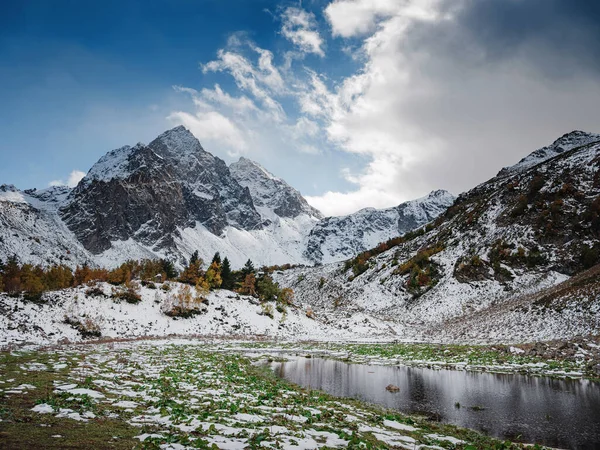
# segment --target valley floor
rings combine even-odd
[[[15,350],[0,354],[0,420],[0,447],[13,449],[44,448],[87,448],[158,449],[213,448],[233,449],[258,448],[317,448],[496,449],[525,448],[519,444],[503,443],[470,431],[370,406],[351,400],[334,398],[319,391],[306,390],[275,377],[267,365],[278,348],[271,344],[157,340],[148,341],[112,342],[94,345],[73,345],[34,350]],[[399,351],[403,346],[344,346],[323,348],[290,346],[282,350],[314,351],[354,360],[375,356],[379,359],[386,357],[385,350]]]

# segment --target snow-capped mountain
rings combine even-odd
[[[426,227],[364,253],[344,263],[331,264],[316,268],[299,268],[275,274],[279,284],[294,288],[296,300],[326,315],[363,312],[391,320],[399,335],[429,339],[520,341],[545,340],[600,333],[600,281],[598,274],[600,259],[600,142],[575,132],[554,143],[555,150],[562,146],[562,150],[537,164],[530,164],[496,177],[459,196],[453,206]],[[537,150],[523,161],[541,158]]]
[[[395,207],[384,209],[366,208],[347,216],[325,218],[316,224],[310,233],[304,255],[310,260],[317,263],[326,263],[345,260],[355,255],[391,238],[398,236],[434,220],[453,204],[455,197],[447,191],[437,190],[424,197],[403,203]]]
[[[218,251],[229,258],[233,267],[241,267],[249,257],[258,265],[294,263],[306,264],[344,259],[365,248],[379,237],[386,238],[433,219],[451,203],[449,194],[435,195],[382,212],[370,208],[343,219],[353,226],[345,226],[352,248],[335,248],[339,233],[332,239],[330,231],[335,225],[307,203],[300,193],[256,163],[244,158],[228,167],[226,163],[203,149],[199,141],[184,127],[179,126],[160,135],[148,145],[140,143],[111,151],[98,160],[76,187],[21,191],[11,186],[3,186],[0,192],[0,259],[17,254],[22,262],[41,264],[61,262],[71,266],[86,263],[111,267],[128,259],[167,257],[182,265],[196,249],[205,261]],[[325,250],[327,258],[313,256]],[[317,225],[320,231],[310,235]]]

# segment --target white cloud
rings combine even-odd
[[[436,6],[440,0],[335,0],[326,7],[324,12],[332,28],[332,35],[348,38],[367,34],[374,31],[377,27],[379,20],[397,16],[407,19],[431,19],[437,16]]]
[[[281,102],[296,98],[306,87],[296,76],[287,64],[291,64],[290,60],[284,60],[283,66],[275,65],[273,53],[257,46],[239,33],[229,39],[227,47],[217,52],[217,59],[201,65],[203,72],[220,72],[231,75],[242,95],[237,96],[225,91],[219,84],[199,90],[174,85],[174,90],[190,95],[196,111],[173,111],[169,117],[171,121],[184,124],[203,142],[210,141],[210,151],[224,151],[231,156],[249,152],[277,154],[279,158],[287,152],[315,155],[320,154],[324,136],[320,124],[307,117],[301,116],[295,120],[289,118]],[[313,16],[299,17],[303,20],[314,20]]]
[[[306,11],[300,8],[292,7],[287,7],[281,15],[282,25],[281,32],[283,36],[299,48],[302,53],[313,53],[323,57],[325,56],[324,48],[324,42],[316,28],[316,22],[314,14]]]
[[[280,122],[285,121],[285,112],[280,104],[272,96],[284,94],[285,84],[279,71],[272,63],[273,56],[271,52],[250,44],[251,49],[259,55],[257,67],[253,65],[245,56],[234,50],[218,50],[218,59],[201,66],[204,72],[227,72],[232,76],[241,90],[246,91],[259,100],[270,114],[273,120]]]
[[[54,180],[49,183],[49,186],[65,186],[74,187],[87,175],[83,172],[78,170],[74,170],[70,173],[66,182],[62,180]]]

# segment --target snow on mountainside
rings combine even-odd
[[[309,260],[319,263],[326,263],[344,260],[352,257],[357,254],[393,237],[401,235],[433,220],[451,206],[455,199],[453,195],[443,190],[436,190],[424,197],[403,203],[395,207],[383,209],[366,208],[348,216],[324,218],[311,230],[308,240],[305,255]]]
[[[537,150],[522,159],[516,164],[512,166],[503,168],[498,174],[498,176],[506,176],[514,173],[518,171],[522,171],[556,156],[562,152],[596,142],[600,142],[600,134],[588,133],[576,130],[562,136],[555,141],[550,145]]]
[[[20,191],[6,185],[0,193],[0,259],[17,254],[22,262],[41,264],[63,262],[71,266],[88,263],[112,267],[130,259],[166,257],[181,265],[196,249],[204,260],[210,260],[216,251],[228,256],[234,268],[241,267],[250,257],[258,266],[291,263],[309,264],[320,259],[313,256],[314,250],[307,251],[309,234],[322,218],[321,213],[309,205],[299,192],[254,162],[244,158],[228,167],[225,162],[204,150],[198,140],[185,127],[179,126],[165,132],[147,145],[142,143],[113,150],[101,157],[74,189],[56,188],[40,191]],[[440,199],[432,199],[430,208],[424,203],[414,210],[407,209],[403,226],[400,219],[378,223],[375,234],[367,232],[383,213],[373,210],[359,212],[351,238],[354,250],[359,251],[379,236],[388,237],[406,230],[412,224],[422,224],[442,212]],[[352,249],[344,248],[338,252],[329,244],[327,258],[337,260],[353,255]],[[364,232],[360,228],[367,230],[365,238],[355,236]],[[311,248],[318,246],[313,236]],[[325,244],[334,242],[325,238]]]
[[[297,301],[314,309],[316,313],[345,315],[347,311],[367,313],[394,320],[393,326],[401,337],[448,340],[527,341],[600,333],[600,281],[596,271],[577,281],[585,269],[600,264],[600,141],[578,145],[538,164],[494,178],[459,196],[454,205],[427,227],[342,264],[332,264],[316,268],[300,268],[275,274],[280,285],[294,288]]]
[[[70,189],[66,187],[53,187],[42,190],[29,190],[24,192],[18,191],[14,186],[0,185],[0,259],[5,259],[9,256],[16,255],[24,262],[43,265],[55,263],[62,263],[71,266],[92,261],[92,257],[60,219],[56,212],[58,207],[69,193]]]

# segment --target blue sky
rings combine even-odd
[[[111,149],[140,141],[147,142],[163,131],[181,123],[190,128],[208,150],[230,162],[242,155],[254,159],[307,195],[310,202],[328,214],[344,214],[367,206],[386,207],[442,187],[458,194],[571,129],[600,130],[596,112],[600,91],[598,64],[600,28],[598,8],[586,1],[532,0],[497,2],[490,0],[337,0],[276,2],[264,0],[114,1],[46,1],[3,2],[0,13],[0,182],[41,189],[54,181],[68,182],[72,171],[87,171],[98,158]]]

